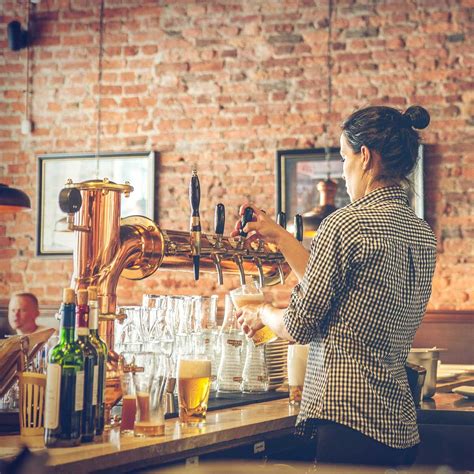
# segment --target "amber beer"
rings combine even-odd
[[[238,289],[230,292],[233,303],[237,310],[245,306],[250,305],[258,305],[264,303],[264,297],[263,293],[257,293],[251,294],[239,293]],[[256,331],[252,338],[255,345],[259,345],[274,341],[278,338],[276,335],[268,326],[264,326],[264,327]],[[243,291],[245,291],[244,287],[246,286],[245,284],[242,288]]]
[[[165,427],[163,421],[156,417],[154,419],[150,405],[150,393],[146,392],[136,392],[137,416],[134,425],[134,434],[139,437],[152,436],[160,436],[164,434]]]
[[[178,365],[178,386],[179,418],[182,423],[200,423],[205,421],[211,384],[211,361],[203,359],[193,359],[180,359]]]
[[[136,414],[136,395],[124,395],[122,401],[122,416],[120,428],[121,432],[133,432]]]

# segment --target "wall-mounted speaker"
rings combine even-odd
[[[16,51],[20,50],[24,48],[28,45],[28,32],[22,28],[20,22],[16,21],[13,21],[8,24],[7,29],[8,41],[8,45],[11,50]]]

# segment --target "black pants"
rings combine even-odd
[[[363,465],[392,467],[399,466],[408,466],[413,464],[416,458],[418,445],[405,449],[392,448],[348,427],[330,421],[320,420],[318,423],[316,443],[316,463],[339,464]]]

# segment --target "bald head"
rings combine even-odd
[[[37,330],[36,319],[39,314],[38,300],[37,300],[36,296],[30,293],[17,293],[10,298],[9,307],[8,318],[10,326],[19,334],[29,334]]]

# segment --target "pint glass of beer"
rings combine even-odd
[[[258,305],[264,303],[264,294],[255,282],[251,282],[229,292],[231,297],[231,298],[236,309],[240,309],[248,305]],[[265,325],[264,327],[256,331],[252,338],[255,345],[259,345],[274,341],[278,338],[273,331]]]
[[[299,406],[301,402],[304,382],[306,370],[309,345],[292,344],[288,346],[288,352],[287,369],[288,375],[289,397],[289,404],[295,406]]]
[[[199,424],[205,421],[208,404],[211,382],[211,360],[203,356],[190,356],[188,357],[180,357],[178,361],[178,373],[177,377],[178,387],[179,418],[182,423],[186,423]]]

